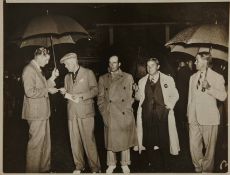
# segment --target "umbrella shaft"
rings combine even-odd
[[[52,36],[50,36],[50,40],[53,54],[54,63],[55,69],[56,67],[56,62],[54,48],[52,38]]]

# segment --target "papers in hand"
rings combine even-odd
[[[71,94],[67,93],[65,94],[65,98],[70,100],[76,103],[79,103],[79,98],[73,99]]]

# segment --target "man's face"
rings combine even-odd
[[[77,58],[75,59],[76,58],[71,58],[66,60],[65,59],[64,64],[66,69],[70,72],[74,72],[76,68],[77,64]]]
[[[155,61],[148,61],[147,64],[147,70],[148,74],[153,75],[157,72],[160,66],[158,65],[157,64]]]
[[[40,54],[42,55],[38,55],[38,60],[40,67],[43,67],[48,64],[50,59],[50,55],[48,54],[44,54],[46,55]]]
[[[196,67],[197,70],[201,70],[206,68],[207,66],[207,60],[206,59],[202,59],[201,55],[199,54],[197,54],[195,63]]]
[[[110,56],[109,63],[109,70],[112,72],[117,72],[115,71],[119,70],[120,64],[118,60],[118,57],[116,56],[112,56],[111,58]]]

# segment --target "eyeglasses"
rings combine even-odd
[[[43,47],[39,47],[41,48],[37,48],[34,53],[35,56],[40,55],[49,55],[49,50]]]

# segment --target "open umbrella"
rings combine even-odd
[[[209,52],[209,50],[211,51],[210,52],[213,58],[219,59],[221,60],[228,61],[228,53],[226,49],[225,51],[220,49],[214,48],[211,49],[208,47],[202,46],[204,47],[193,46],[189,45],[183,46],[185,45],[170,45],[171,51],[171,53],[182,52],[182,53],[186,53],[194,57],[196,57],[197,53],[202,49],[203,51],[205,50]]]
[[[30,21],[25,29],[23,34],[22,37],[22,42],[20,46],[21,47],[29,46],[31,45],[35,45],[47,47],[51,46],[52,48],[55,67],[56,69],[56,64],[54,48],[53,46],[56,44],[67,43],[74,43],[78,40],[82,38],[87,38],[89,35],[87,31],[77,22],[73,19],[69,17],[65,16],[57,15],[51,15],[47,14],[42,16],[36,17]]]
[[[205,44],[215,46],[220,46],[226,48],[228,47],[228,27],[224,25],[212,24],[206,24],[202,25],[198,25],[187,28],[180,32],[165,44],[165,46],[168,46],[174,44]]]
[[[51,43],[50,36],[41,36],[29,38],[22,40],[23,41],[19,44],[22,49],[22,47],[31,46],[41,46],[48,47],[52,46],[51,44],[55,45],[60,44],[67,43],[74,44],[79,40],[83,38],[88,38],[88,36],[79,34],[72,35],[68,34],[69,35],[58,36],[54,36],[52,37],[52,41]]]

